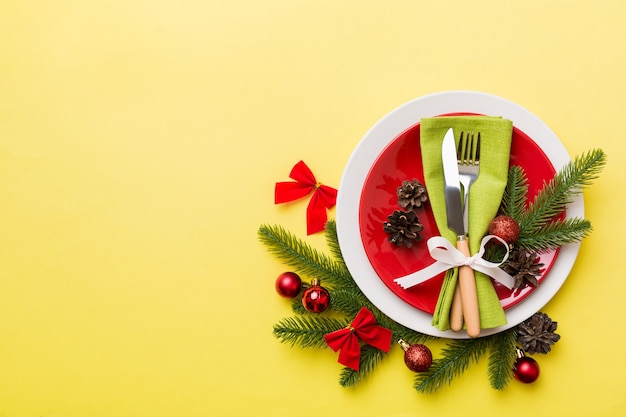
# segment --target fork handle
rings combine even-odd
[[[460,287],[458,281],[455,286],[455,290],[453,295],[453,299],[450,311],[450,316],[449,320],[450,324],[450,329],[456,332],[461,331],[463,327],[463,318],[462,303],[460,291]]]
[[[465,265],[460,267],[459,266],[458,282],[461,298],[462,309],[467,333],[471,338],[477,338],[480,334],[480,323],[476,285],[474,271],[471,267]],[[470,255],[468,239],[462,238],[457,240],[457,249],[462,252],[465,256],[469,257]]]

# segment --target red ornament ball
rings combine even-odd
[[[398,342],[405,352],[404,355],[404,360],[407,367],[414,372],[422,372],[428,370],[432,364],[432,353],[428,347],[422,344],[416,344],[410,345],[401,339]]]
[[[280,296],[287,298],[295,298],[300,292],[302,286],[302,282],[300,277],[296,273],[292,272],[284,272],[278,276],[275,282],[275,286],[276,290]]]
[[[490,235],[494,235],[501,238],[505,241],[510,244],[515,242],[519,238],[520,232],[520,227],[516,220],[509,216],[504,215],[500,215],[493,219],[490,224],[488,231]]]
[[[319,280],[315,279],[310,287],[304,292],[302,300],[303,305],[307,311],[314,313],[320,313],[324,311],[329,307],[330,303],[330,295],[328,291],[323,287],[319,285]]]
[[[533,358],[522,356],[515,360],[513,372],[514,376],[517,380],[523,383],[531,383],[537,380],[540,373],[540,369],[538,364]]]

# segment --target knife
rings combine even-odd
[[[457,236],[456,248],[466,256],[470,256],[466,229],[464,225],[463,205],[457,159],[457,152],[453,130],[451,127],[445,135],[442,146],[442,156],[445,187],[444,189],[446,206],[447,222],[448,226]],[[460,307],[455,314],[455,307],[454,303],[451,311],[451,328],[456,331],[461,330],[464,319],[467,333],[472,338],[480,336],[480,325],[478,303],[474,273],[471,267],[465,265],[459,267],[457,287],[454,291],[460,291],[460,296],[462,308],[462,318]]]

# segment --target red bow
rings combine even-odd
[[[359,339],[365,343],[383,351],[388,352],[390,348],[392,339],[392,331],[376,324],[376,320],[372,312],[365,307],[362,307],[351,324],[347,327],[325,335],[324,338],[329,346],[335,351],[340,351],[339,355],[338,362],[356,371],[359,371],[360,355],[361,350]]]
[[[324,230],[327,219],[326,209],[330,209],[336,204],[337,190],[319,183],[307,165],[303,161],[299,161],[291,170],[289,177],[297,181],[283,182],[277,182],[275,188],[275,204],[289,202],[304,197],[313,191],[312,197],[307,207],[307,234],[309,235]]]

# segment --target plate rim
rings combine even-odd
[[[336,223],[339,246],[349,271],[364,295],[382,312],[396,322],[415,331],[433,336],[455,339],[465,339],[469,337],[463,332],[441,331],[431,325],[432,315],[417,309],[395,295],[378,276],[370,263],[362,244],[358,213],[360,204],[362,189],[371,167],[388,144],[409,127],[419,122],[421,118],[456,112],[469,112],[501,116],[510,120],[543,150],[557,172],[571,160],[569,153],[554,132],[537,116],[523,107],[509,100],[489,93],[467,90],[452,90],[429,94],[416,98],[397,107],[385,115],[366,132],[353,151],[344,169],[338,190],[336,209]],[[579,251],[581,242],[576,242],[560,248],[559,254],[546,280],[524,300],[506,310],[507,324],[496,328],[481,330],[481,337],[501,332],[517,325],[545,306],[561,287],[572,269]],[[584,217],[584,199],[580,194],[566,209],[566,217]]]

